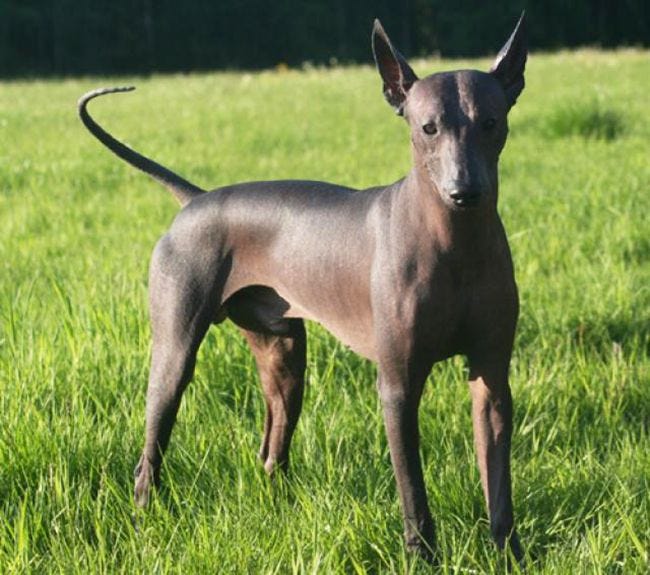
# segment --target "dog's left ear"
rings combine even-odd
[[[418,79],[416,75],[400,53],[392,44],[378,19],[375,19],[372,34],[372,48],[375,61],[379,72],[383,80],[383,89],[384,95],[389,104],[393,107],[398,115],[403,115],[403,107],[409,90]]]
[[[527,58],[527,40],[525,16],[525,12],[522,12],[519,20],[509,39],[501,49],[496,58],[490,70],[490,72],[501,84],[506,94],[507,100],[510,107],[514,105],[525,84],[524,75],[524,71]]]

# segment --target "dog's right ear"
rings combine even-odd
[[[378,19],[375,18],[372,35],[372,48],[375,61],[379,72],[383,80],[383,87],[384,95],[389,104],[393,107],[398,115],[403,115],[404,103],[409,90],[418,78],[399,51],[393,47],[391,42]]]

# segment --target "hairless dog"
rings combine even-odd
[[[266,403],[266,417],[260,455],[267,473],[287,466],[291,439],[301,411],[306,361],[305,318],[319,322],[346,345],[378,365],[377,385],[402,509],[407,547],[432,560],[435,546],[434,523],[429,511],[419,452],[418,409],[424,383],[434,362],[460,353],[468,358],[475,445],[492,535],[500,549],[507,546],[518,561],[523,555],[514,527],[511,497],[510,460],[512,405],[508,374],[518,310],[518,299],[509,246],[497,211],[498,161],[508,133],[507,115],[523,88],[527,52],[523,14],[488,73],[471,70],[438,73],[419,79],[376,20],[371,41],[386,100],[408,122],[414,165],[406,177],[390,185],[360,191],[328,183],[292,180],[245,183],[218,188],[208,193],[114,139],[89,116],[86,106],[96,96],[134,89],[114,88],[91,91],[79,100],[79,113],[86,128],[116,155],[166,186],[183,206],[168,232],[157,243],[151,260],[149,286],[153,343],[146,409],[146,440],[135,474],[135,498],[138,505],[146,505],[152,485],[158,484],[162,458],[167,447],[183,391],[193,375],[197,350],[210,325],[230,318],[241,330],[255,355]]]

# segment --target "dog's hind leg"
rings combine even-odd
[[[138,506],[144,506],[148,502],[151,484],[158,484],[163,455],[167,447],[183,392],[193,375],[197,351],[211,321],[210,303],[214,301],[204,288],[204,283],[183,266],[181,258],[175,258],[172,249],[163,240],[157,246],[152,262],[150,276],[150,308],[153,342],[150,373],[146,401],[146,436],[143,452],[135,471],[135,501]]]
[[[288,324],[287,333],[282,335],[271,335],[241,328],[255,356],[266,404],[266,414],[263,438],[259,455],[266,471],[270,474],[278,467],[283,470],[288,469],[289,450],[292,437],[301,411],[304,387],[304,374],[306,366],[306,335],[303,321],[299,319],[286,320]]]

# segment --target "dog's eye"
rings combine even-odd
[[[493,130],[496,125],[496,119],[494,118],[488,118],[483,122],[482,126],[485,131],[489,131]]]
[[[428,135],[434,135],[438,132],[437,127],[435,123],[433,122],[429,122],[422,126],[423,131]]]

